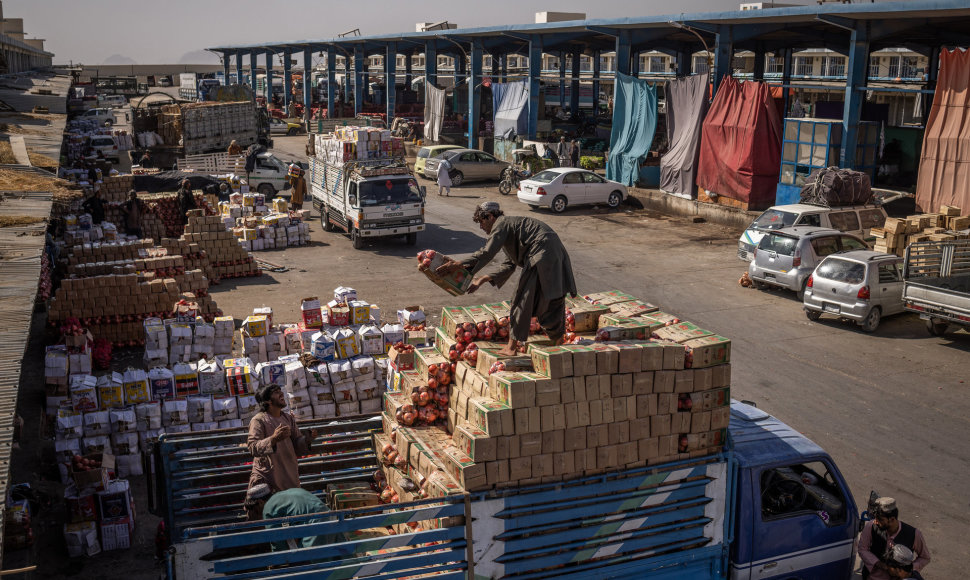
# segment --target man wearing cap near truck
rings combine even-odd
[[[897,504],[893,498],[883,497],[874,501],[870,508],[873,519],[867,522],[859,537],[858,552],[863,564],[863,577],[872,580],[886,580],[911,578],[922,579],[919,573],[930,561],[930,554],[921,532],[914,527],[899,521]],[[902,567],[894,556],[895,546],[904,546],[910,550],[915,557],[910,566]]]
[[[463,267],[475,274],[490,262],[500,250],[505,250],[506,260],[496,272],[474,278],[466,292],[472,293],[487,282],[498,288],[505,284],[517,267],[523,268],[512,300],[510,338],[508,345],[499,352],[511,357],[528,338],[532,316],[536,317],[550,339],[561,345],[565,332],[565,294],[576,295],[576,286],[569,257],[557,234],[546,224],[531,217],[505,216],[498,203],[489,201],[476,208],[473,219],[488,236],[485,246],[463,261],[449,260],[437,269],[437,274],[446,274]]]
[[[298,429],[295,417],[289,412],[284,410],[286,403],[285,395],[279,385],[269,384],[259,389],[256,398],[262,409],[250,421],[247,446],[254,459],[249,485],[250,489],[261,483],[267,483],[274,492],[300,487],[298,457],[309,453],[310,445],[317,434],[312,428],[306,435]]]

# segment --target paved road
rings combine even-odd
[[[486,198],[502,202],[507,213],[533,215],[553,226],[569,248],[581,293],[618,287],[733,340],[733,397],[752,400],[822,445],[836,460],[858,502],[864,502],[872,490],[898,498],[902,519],[922,529],[935,556],[927,578],[956,578],[962,574],[961,556],[970,555],[961,537],[970,519],[967,491],[970,487],[970,447],[966,443],[970,413],[967,383],[970,379],[970,333],[955,331],[942,338],[930,337],[918,317],[908,314],[886,319],[875,334],[865,334],[853,325],[825,319],[817,323],[808,321],[793,293],[740,288],[737,282],[745,266],[735,258],[737,231],[641,211],[576,208],[557,216],[544,211],[534,212],[511,197],[500,196],[494,185],[481,188],[456,188],[449,199],[430,194],[427,212],[429,227],[417,245],[460,254],[478,249],[481,233],[470,218],[473,206]],[[322,233],[317,225],[313,238],[329,245],[302,264],[309,274],[317,263],[335,265],[340,276],[326,275],[322,286],[329,289],[338,280],[362,289],[366,298],[390,306],[411,300],[433,308],[445,302],[467,304],[509,298],[511,287],[496,291],[487,285],[479,295],[452,300],[412,272],[411,250],[398,240],[378,243],[356,253],[345,236]],[[281,155],[301,156],[304,137],[278,139],[276,147]],[[319,289],[320,277],[311,276]]]

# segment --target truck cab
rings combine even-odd
[[[250,190],[263,194],[268,201],[278,192],[288,190],[291,186],[287,178],[288,170],[287,164],[271,153],[265,152],[257,156],[253,170],[249,175],[249,182]],[[190,170],[221,178],[231,174],[245,178],[245,154],[231,156],[223,152],[187,156],[183,159],[178,160],[177,166],[178,170]]]
[[[385,159],[353,162],[337,165],[310,158],[310,192],[314,207],[321,212],[321,226],[328,232],[338,228],[350,234],[355,249],[361,249],[366,239],[405,235],[407,245],[417,244],[417,234],[425,229],[424,217],[425,189],[419,186],[414,176],[403,161]]]
[[[730,433],[738,466],[736,510],[730,558],[730,578],[739,580],[770,579],[798,580],[850,579],[855,559],[854,540],[858,530],[858,512],[849,488],[832,458],[818,445],[772,416],[750,405],[734,402],[731,407]]]

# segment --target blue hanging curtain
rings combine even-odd
[[[613,120],[606,174],[608,179],[630,186],[635,185],[639,176],[640,161],[645,158],[649,151],[657,125],[657,99],[656,90],[645,81],[617,72],[616,77]]]
[[[527,118],[525,114],[529,100],[529,87],[526,81],[506,83],[492,83],[494,135],[502,138],[511,128],[517,136],[527,134]]]

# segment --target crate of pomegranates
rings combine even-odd
[[[450,294],[456,296],[464,294],[472,281],[472,275],[467,269],[461,268],[445,275],[438,275],[436,269],[451,259],[447,256],[430,248],[417,253],[418,269],[422,272],[435,284]]]

